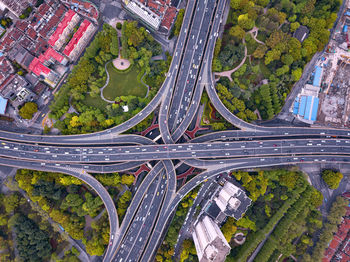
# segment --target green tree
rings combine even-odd
[[[295,23],[291,23],[290,27],[291,25],[291,31],[293,32],[297,30],[300,26],[300,23],[298,22],[293,22]]]
[[[19,111],[19,115],[24,119],[32,119],[34,112],[35,114],[38,110],[37,104],[33,102],[27,102],[21,107]]]
[[[132,185],[135,179],[136,178],[132,175],[123,174],[121,179],[121,183],[130,186]]]
[[[14,211],[20,204],[20,199],[21,199],[20,195],[16,193],[13,193],[7,196],[3,199],[3,203],[5,208],[6,213],[8,214]]]
[[[292,70],[292,77],[294,81],[297,81],[301,78],[302,74],[302,69],[300,68],[296,68],[298,69]]]
[[[229,35],[231,35],[231,36],[235,37],[240,40],[243,39],[245,35],[245,31],[238,25],[231,27],[229,31]]]
[[[255,24],[254,21],[255,20],[250,19],[248,14],[243,14],[238,17],[238,25],[242,28],[246,30],[249,30],[253,28]]]
[[[343,177],[342,173],[333,171],[334,170],[324,170],[322,173],[322,178],[327,184],[331,189],[335,189],[338,188],[339,184]]]
[[[185,11],[184,9],[180,9],[177,16],[174,26],[174,35],[177,36],[179,35],[181,28],[182,24]]]

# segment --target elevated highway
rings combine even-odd
[[[211,69],[213,54],[219,28],[222,23],[222,13],[227,0],[194,0],[188,2],[181,29],[167,76],[159,91],[148,105],[138,114],[122,124],[107,130],[90,134],[63,136],[41,136],[0,131],[0,165],[4,165],[30,169],[65,173],[81,179],[88,184],[99,194],[107,209],[110,223],[110,243],[104,257],[104,261],[151,261],[169,224],[170,220],[182,198],[202,182],[223,172],[247,168],[287,165],[327,163],[341,163],[348,164],[350,160],[350,130],[342,129],[286,127],[263,127],[244,122],[229,111],[220,100],[216,92],[215,83]],[[128,171],[150,162],[154,165],[138,188],[120,226],[114,204],[108,193],[98,181],[88,173],[106,173]],[[196,115],[203,90],[207,92],[214,107],[227,121],[240,130],[231,130],[209,133],[193,139],[185,144],[181,138]],[[154,111],[160,106],[158,118],[160,138],[160,145],[145,137],[123,133],[136,125]],[[183,164],[198,168],[204,171],[189,181],[177,191],[176,168]]]

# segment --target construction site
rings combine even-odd
[[[315,124],[337,127],[350,127],[349,117],[350,113],[350,77],[350,30],[348,30],[350,23],[350,16],[349,1],[347,1],[348,8],[341,17],[330,42],[318,64],[318,66],[322,67],[322,73],[319,96],[319,108]]]

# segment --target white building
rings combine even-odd
[[[136,0],[131,1],[129,0],[123,0],[124,3],[127,10],[134,14],[138,17],[145,23],[151,27],[156,30],[158,30],[162,21],[161,17],[160,17],[152,11],[146,6],[140,2]]]
[[[221,262],[225,261],[226,257],[229,253],[231,248],[225,238],[217,224],[213,220],[207,216],[204,216],[204,218],[196,224],[192,235],[195,245],[199,262]]]

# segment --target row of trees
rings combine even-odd
[[[283,254],[283,256],[288,257],[292,254],[296,252],[296,246],[292,242],[296,237],[300,237],[303,233],[305,229],[306,222],[306,218],[310,211],[310,199],[312,194],[312,190],[310,186],[308,186],[298,199],[287,212],[285,216],[281,219],[275,228],[271,236],[267,240],[262,248],[258,254],[256,258],[257,261],[267,262],[276,249],[278,254]]]
[[[302,186],[300,186],[293,190],[291,196],[284,201],[282,206],[271,216],[267,224],[262,228],[253,233],[248,234],[246,242],[241,247],[237,248],[235,257],[234,255],[234,261],[246,261],[248,258],[254,251],[261,242],[265,239],[266,235],[272,231],[275,226],[291,207],[300,197],[301,193],[305,191],[306,186],[305,184]],[[232,261],[233,257],[230,257]],[[255,207],[253,205],[252,209]]]
[[[325,222],[323,226],[321,232],[317,241],[312,251],[311,255],[305,252],[302,257],[302,261],[309,262],[314,262],[319,261],[324,257],[324,252],[332,238],[333,238],[333,234],[337,231],[337,227],[341,222],[343,217],[346,213],[346,209],[349,203],[347,199],[340,197],[337,197],[330,210],[328,214],[326,224]]]

